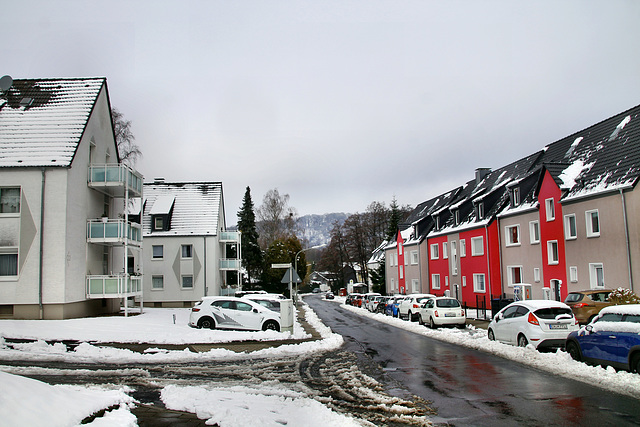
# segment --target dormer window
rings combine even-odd
[[[484,203],[482,202],[480,202],[476,204],[476,214],[477,220],[480,220],[484,218]]]
[[[520,196],[519,187],[516,187],[511,190],[511,203],[512,207],[516,207],[519,206],[520,202]]]
[[[459,225],[460,221],[460,216],[459,211],[457,208],[454,212],[454,223],[456,226]]]
[[[435,226],[436,230],[439,230],[440,228],[440,218],[441,217],[437,216],[435,218]]]
[[[156,216],[154,219],[154,230],[159,231],[165,230],[164,229],[164,218],[161,216]]]

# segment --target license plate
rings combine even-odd
[[[454,313],[445,313],[445,317],[454,317],[457,315]]]
[[[555,330],[564,329],[568,329],[568,326],[565,324],[553,324],[549,325],[550,329]]]

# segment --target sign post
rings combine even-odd
[[[289,269],[289,273],[292,268],[292,264],[290,263],[276,263],[271,265],[271,268],[275,269],[279,269],[284,268]],[[289,274],[289,290],[290,298],[292,298],[292,285],[291,274]]]

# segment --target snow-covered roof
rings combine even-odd
[[[144,183],[144,197],[145,195],[143,222],[143,237],[182,235],[180,236],[197,235],[216,235],[219,229],[225,229],[224,220],[221,216],[222,192],[222,182],[195,182],[173,183],[164,182],[160,183]],[[151,231],[152,215],[169,213],[168,201],[173,201],[173,209],[170,221],[170,231]],[[161,205],[156,208],[156,204]]]
[[[51,166],[69,166],[74,157],[77,148],[99,94],[106,82],[106,78],[65,78],[61,79],[16,79],[9,90],[0,96],[0,167]]]

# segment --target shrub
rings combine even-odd
[[[640,298],[636,295],[629,289],[619,287],[611,292],[609,296],[609,301],[616,305],[625,304],[640,304]]]

